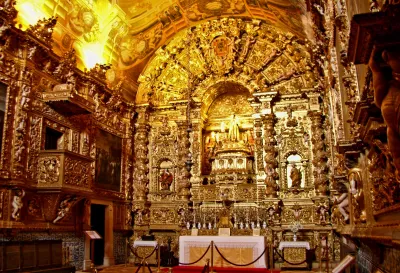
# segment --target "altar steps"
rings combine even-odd
[[[252,268],[237,268],[225,267],[221,268],[215,267],[214,270],[218,273],[240,273],[244,272],[253,273],[279,273],[280,271],[281,270],[274,269]],[[173,273],[201,273],[203,269],[203,267],[190,266],[176,266],[174,267],[173,268]]]

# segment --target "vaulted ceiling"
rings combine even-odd
[[[309,21],[304,0],[162,0],[48,0],[19,0],[17,8],[19,12],[18,22],[25,28],[39,18],[57,16],[58,22],[54,34],[55,43],[53,47],[56,52],[60,54],[73,47],[77,50],[79,59],[78,65],[81,69],[93,67],[95,63],[112,63],[112,71],[108,74],[110,83],[123,76],[130,80],[133,86],[137,85],[138,78],[154,55],[155,51],[172,40],[181,30],[198,25],[206,21],[228,17],[241,18],[245,20],[262,19],[264,24],[272,26],[284,32],[289,32],[299,38],[311,38]]]

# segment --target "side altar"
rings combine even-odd
[[[310,250],[310,246],[309,242],[301,241],[281,241],[278,248],[279,250],[283,250],[283,252],[285,260],[282,267],[287,268],[307,268],[307,262],[305,262],[301,263],[301,262],[306,260],[306,250]]]

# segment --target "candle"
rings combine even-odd
[[[248,199],[246,199],[247,207],[247,223],[249,223],[249,213],[250,209],[248,201]]]
[[[256,208],[257,210],[257,223],[259,223],[259,217],[258,206],[259,202],[258,195],[258,187],[256,183],[257,188],[256,191],[257,198],[256,196],[257,204]]]
[[[215,199],[215,203],[214,216],[214,224],[216,225],[217,220],[215,219],[217,219],[216,215],[217,209],[217,204]]]

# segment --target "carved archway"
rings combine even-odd
[[[303,90],[312,89],[316,83],[316,73],[311,60],[311,45],[288,32],[283,32],[259,20],[246,21],[241,19],[231,18],[223,18],[223,19],[204,22],[183,31],[178,34],[165,46],[159,49],[139,78],[140,84],[136,99],[138,104],[151,102],[155,106],[167,105],[170,101],[187,99],[189,87],[193,100],[201,102],[209,100],[212,94],[206,92],[210,87],[220,82],[229,81],[240,83],[252,92],[276,90],[283,94],[299,93]]]

